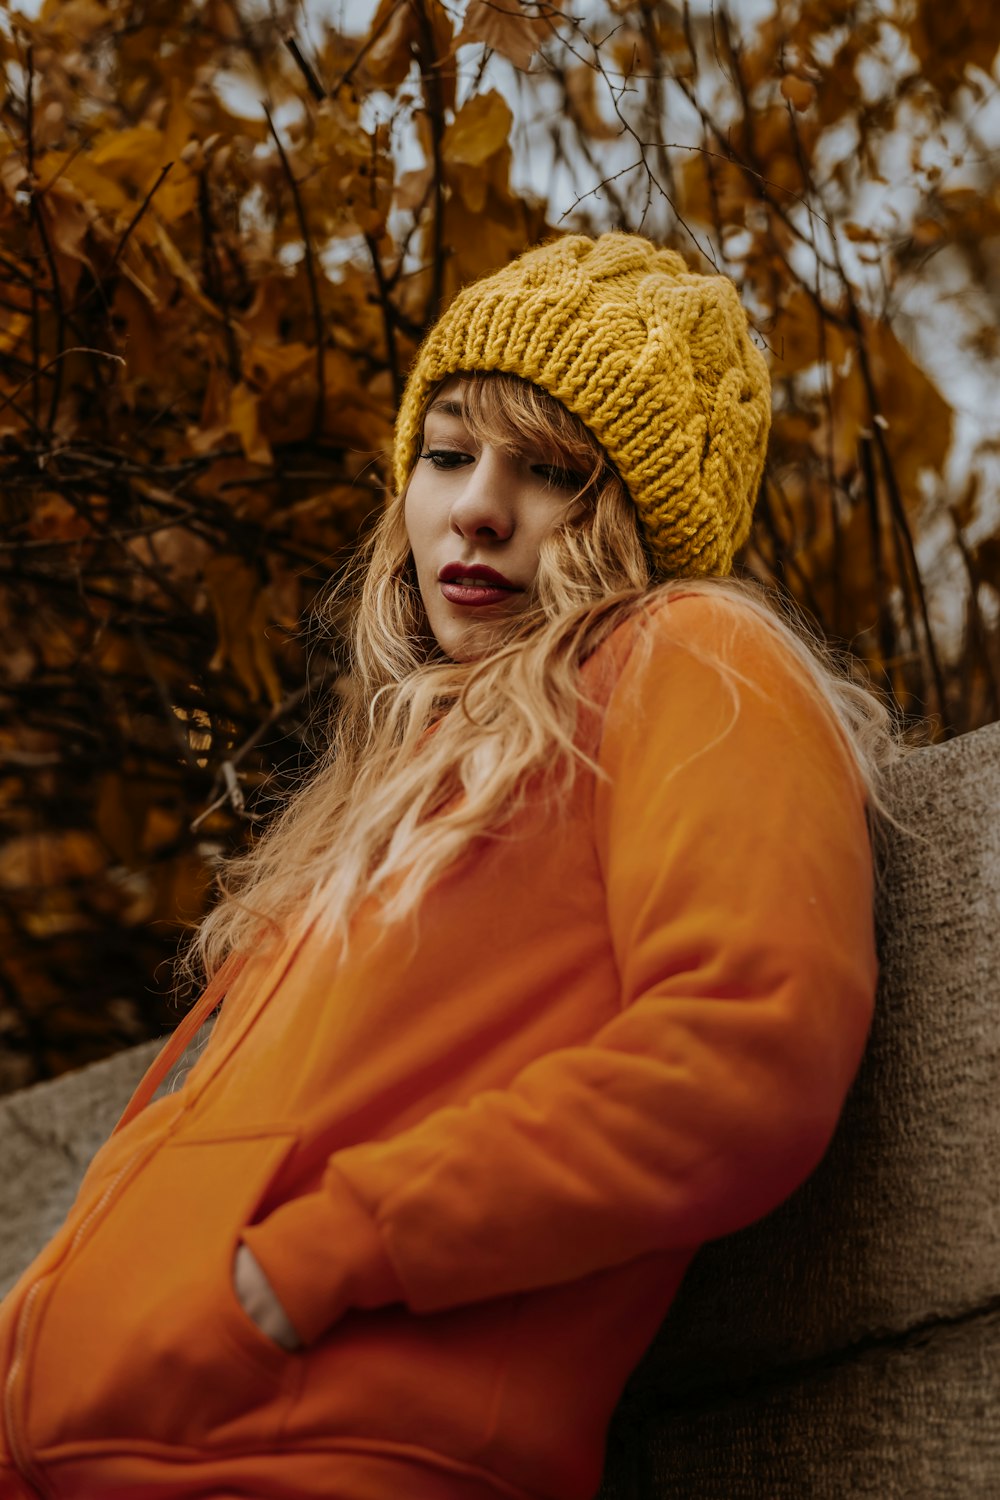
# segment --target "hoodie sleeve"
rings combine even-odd
[[[348,1309],[401,1300],[416,1314],[573,1280],[653,1252],[695,1247],[750,1223],[786,1198],[823,1156],[862,1053],[871,1018],[876,980],[871,855],[860,779],[842,739],[788,648],[744,604],[695,594],[662,606],[640,626],[605,713],[593,810],[594,837],[605,884],[608,922],[621,979],[620,1012],[592,1035],[531,1062],[506,1087],[486,1090],[461,1105],[442,1107],[392,1139],[352,1146],[332,1154],[320,1189],[283,1205],[243,1234],[301,1336],[310,1342]]]

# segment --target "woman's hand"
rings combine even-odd
[[[232,1273],[233,1287],[237,1298],[247,1315],[267,1337],[284,1349],[294,1351],[303,1347],[303,1343],[289,1319],[264,1273],[248,1246],[240,1243],[234,1258]]]

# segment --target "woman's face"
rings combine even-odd
[[[580,478],[554,467],[540,454],[511,455],[487,443],[477,443],[461,418],[461,377],[454,377],[443,386],[426,412],[423,447],[406,491],[404,517],[422,599],[431,629],[442,651],[454,661],[471,661],[488,650],[496,628],[527,608],[539,563],[539,544],[570,511]]]

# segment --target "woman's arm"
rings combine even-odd
[[[859,779],[796,664],[752,613],[729,601],[696,594],[661,608],[649,623],[649,650],[633,649],[609,701],[599,758],[611,781],[596,784],[594,825],[621,985],[621,1012],[591,1037],[532,1061],[505,1087],[484,1091],[465,1104],[440,1108],[392,1139],[352,1146],[332,1154],[321,1189],[282,1206],[243,1235],[301,1338],[315,1339],[350,1306],[367,1307],[399,1299],[421,1313],[578,1278],[655,1251],[695,1246],[745,1225],[778,1205],[815,1166],[829,1142],[868,1033],[875,986],[871,859]],[[739,674],[737,703],[711,658],[719,654]]]

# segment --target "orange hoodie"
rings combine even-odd
[[[142,1094],[92,1164],[68,1220],[0,1308],[0,1373],[4,1381],[0,1497],[319,1496],[341,1500],[589,1500],[601,1481],[607,1424],[627,1377],[655,1335],[697,1245],[754,1221],[788,1195],[823,1155],[864,1047],[875,990],[871,860],[860,780],[797,664],[741,604],[693,593],[619,629],[583,670],[598,707],[581,729],[607,777],[582,772],[560,820],[534,799],[501,834],[481,838],[422,901],[418,929],[380,926],[373,902],[359,912],[346,960],[311,931],[237,968],[209,1043],[179,1090],[140,1110]],[[232,1259],[242,1239],[256,1256],[307,1346],[290,1354],[271,1342],[245,1314],[232,1289]],[[707,657],[729,661],[739,697]]]

